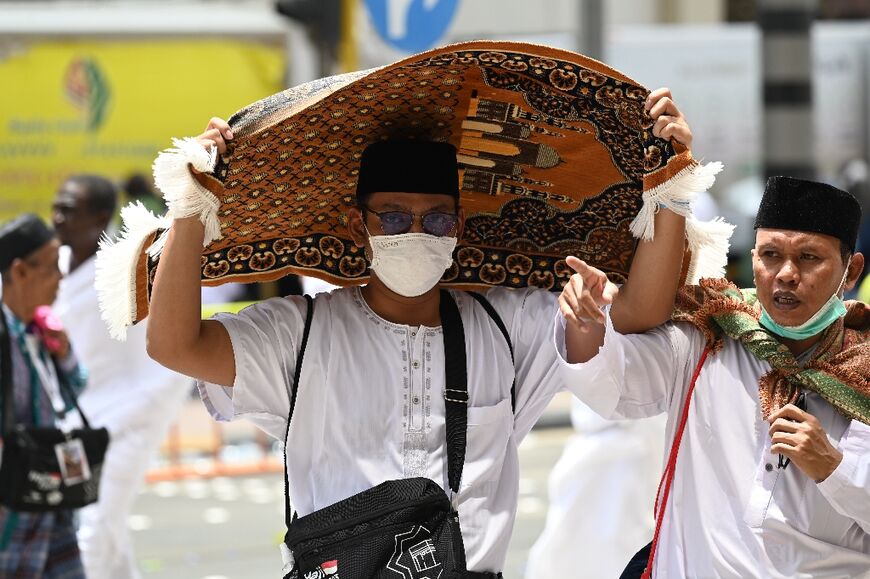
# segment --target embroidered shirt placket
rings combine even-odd
[[[426,428],[424,408],[425,396],[425,357],[426,331],[421,328],[407,328],[407,338],[403,341],[407,344],[406,353],[406,367],[408,382],[405,394],[406,418],[406,429],[404,434],[403,455],[403,471],[405,477],[415,477],[426,476],[428,453],[426,442]]]
[[[745,521],[750,527],[757,528],[761,527],[768,515],[769,509],[773,501],[773,496],[778,482],[785,473],[783,469],[778,468],[778,456],[771,453],[771,440],[766,428],[760,428],[758,434],[761,438],[760,445],[763,449],[756,470],[756,474],[745,513]],[[815,345],[798,357],[798,361],[802,367],[811,357],[815,349]]]
[[[753,483],[745,514],[745,521],[749,526],[754,528],[761,527],[766,517],[772,501],[774,490],[782,472],[777,466],[776,456],[770,453],[770,441],[766,431],[762,435],[768,439],[762,443],[764,448],[761,454],[761,458],[757,466],[755,479]]]

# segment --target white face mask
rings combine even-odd
[[[369,239],[372,250],[372,260],[370,268],[389,289],[397,294],[407,297],[414,297],[424,294],[436,285],[444,273],[453,263],[452,255],[457,242],[457,238],[450,236],[439,237],[423,233],[408,233],[392,235],[370,235]]]

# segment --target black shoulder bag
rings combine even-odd
[[[57,374],[64,392],[74,404],[82,418],[83,428],[65,432],[57,428],[15,424],[10,337],[4,314],[0,310],[0,383],[2,394],[3,442],[0,466],[0,503],[12,510],[38,512],[77,509],[96,501],[103,460],[108,446],[109,434],[105,428],[92,429],[78,404],[75,394],[66,382],[59,368]]]
[[[441,579],[497,575],[468,573],[458,515],[455,504],[438,484],[425,477],[391,480],[300,518],[292,516],[289,500],[289,483],[285,467],[285,518],[288,529],[283,543],[292,555],[284,570],[284,579],[319,579],[334,575],[343,579],[417,579],[437,577]],[[468,395],[464,328],[455,302],[448,292],[441,290],[440,311],[445,352],[446,380],[445,401],[449,488],[454,498],[458,495],[465,457]],[[308,297],[309,305],[302,345],[297,363],[288,424],[292,417],[313,310],[313,303]],[[288,442],[285,435],[285,463]]]

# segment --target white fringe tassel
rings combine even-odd
[[[643,240],[653,240],[655,232],[654,218],[659,206],[663,205],[678,214],[686,217],[686,233],[688,244],[692,257],[687,276],[686,283],[693,284],[703,277],[723,277],[731,238],[734,227],[718,217],[711,222],[702,222],[695,219],[692,213],[691,204],[699,192],[708,190],[715,181],[715,177],[723,168],[722,163],[714,162],[703,165],[698,164],[687,167],[667,182],[643,193],[643,207],[630,226],[633,236]]]
[[[220,201],[191,175],[188,165],[199,172],[209,172],[213,170],[217,157],[216,147],[208,150],[194,138],[173,139],[174,147],[161,152],[153,163],[153,171],[155,184],[162,192],[168,208],[167,216],[170,220],[194,216],[198,216],[205,227],[204,246],[222,237],[218,215]],[[159,254],[165,241],[165,235],[152,249],[152,255]]]
[[[169,220],[156,216],[137,201],[126,206],[121,212],[123,224],[121,232],[114,241],[105,235],[100,241],[96,259],[95,283],[102,319],[106,322],[110,335],[120,341],[126,340],[126,329],[133,324],[136,318],[136,268],[145,240],[156,230],[169,227]]]
[[[168,209],[165,217],[157,217],[138,202],[129,204],[121,213],[123,227],[116,240],[103,237],[96,259],[96,275],[95,284],[102,316],[112,337],[122,341],[126,339],[126,329],[133,324],[137,316],[136,305],[136,268],[146,239],[159,228],[166,231],[147,250],[152,257],[160,255],[173,219],[198,216],[205,227],[204,246],[221,237],[218,215],[219,201],[213,194],[199,184],[190,172],[189,166],[200,172],[212,172],[217,158],[216,149],[206,150],[195,138],[173,139],[174,147],[161,152],[153,164],[155,184],[163,193]]]
[[[735,227],[718,217],[708,222],[699,221],[690,215],[686,222],[686,235],[691,256],[691,260],[687,273],[686,284],[697,284],[701,278],[724,278],[730,244],[730,239]]]

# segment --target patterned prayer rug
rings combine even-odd
[[[683,188],[697,191],[699,166],[684,146],[655,138],[643,105],[649,91],[619,72],[584,56],[548,47],[509,42],[477,41],[432,50],[382,68],[325,78],[270,96],[234,114],[229,121],[235,136],[220,159],[209,158],[194,140],[182,140],[155,161],[155,176],[171,207],[180,198],[189,214],[200,214],[206,226],[206,242],[200,263],[203,285],[273,280],[290,273],[313,276],[341,285],[362,284],[368,279],[367,261],[346,232],[347,210],[353,205],[361,150],[376,140],[398,137],[445,141],[457,146],[460,172],[461,203],[467,214],[464,235],[442,280],[447,286],[466,288],[533,286],[558,291],[573,273],[563,259],[572,254],[605,271],[615,283],[625,281],[637,242],[631,227],[647,198],[645,229],[651,227],[656,195],[686,177]],[[135,242],[136,248],[124,250],[135,271],[127,288],[136,303],[109,305],[128,324],[145,316],[161,243],[147,252],[169,222],[149,220],[130,209],[125,243]],[[103,257],[101,294],[123,291],[105,273],[115,264]],[[145,221],[152,231],[140,234]],[[121,251],[108,243],[105,250]]]

